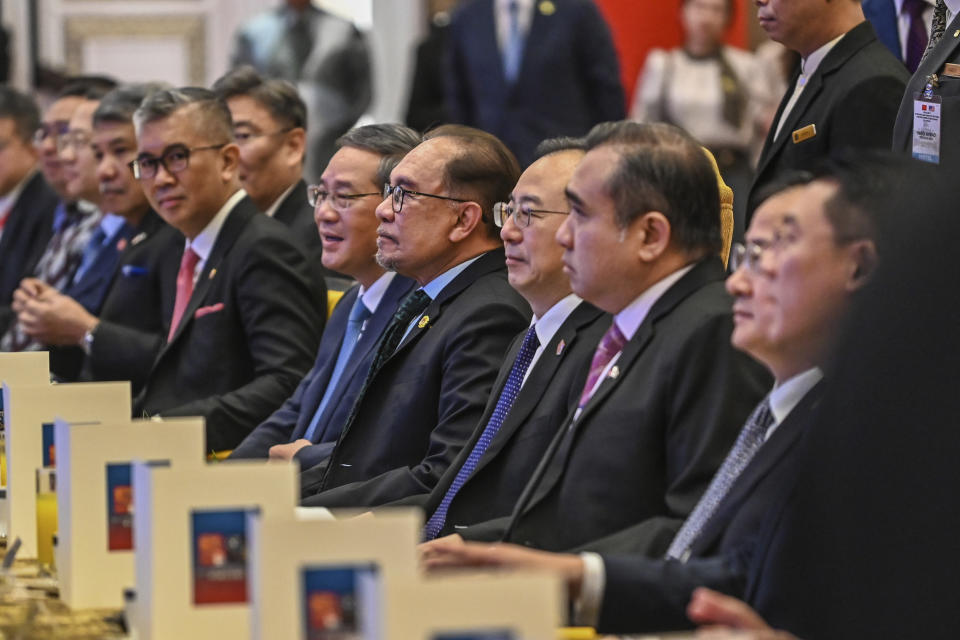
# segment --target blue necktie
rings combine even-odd
[[[689,555],[690,549],[741,473],[748,465],[763,443],[767,432],[774,421],[768,395],[752,413],[734,445],[691,514],[684,523],[669,547],[666,556],[685,562]]]
[[[524,36],[521,32],[519,18],[519,5],[517,0],[513,0],[508,4],[509,18],[509,26],[507,39],[504,44],[503,57],[504,75],[509,85],[516,81],[519,72],[524,44]]]
[[[318,407],[305,434],[305,439],[315,442],[314,438],[322,415],[330,399],[336,390],[339,380],[362,333],[363,324],[372,314],[362,301],[362,297],[358,296],[352,308],[334,369]]]
[[[525,336],[494,410],[485,428],[466,461],[462,465],[436,510],[425,525],[423,536],[424,541],[433,540],[440,532],[444,526],[448,510],[455,496],[475,469],[483,455],[503,424],[520,391],[525,374],[539,345],[539,340],[535,330],[535,326],[531,326]]]
[[[84,249],[80,265],[74,275],[73,283],[81,281],[83,277],[93,264],[101,252],[108,238],[102,224],[94,230],[88,243]]]

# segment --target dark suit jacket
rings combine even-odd
[[[610,322],[610,316],[583,301],[568,317],[545,348],[516,399],[502,426],[472,473],[449,506],[445,527],[439,535],[463,531],[473,523],[508,516],[534,468],[533,462],[540,459],[564,419],[580,396],[596,346]],[[422,503],[428,517],[434,512],[469,455],[494,411],[525,334],[519,334],[508,352],[484,413],[473,436],[430,494],[423,496]],[[561,353],[557,353],[561,342],[565,345]]]
[[[637,633],[687,628],[692,626],[686,614],[692,591],[699,586],[706,586],[742,598],[750,558],[757,532],[771,508],[785,501],[796,476],[799,443],[820,401],[822,386],[818,385],[809,391],[764,444],[738,478],[692,546],[690,559],[686,563],[636,555],[603,555],[606,579],[598,628],[605,633]],[[613,548],[633,535],[633,530],[627,530],[602,542],[600,547]]]
[[[336,363],[351,310],[356,300],[360,286],[356,285],[344,295],[334,310],[325,328],[313,368],[301,382],[296,391],[282,406],[252,432],[232,453],[231,459],[268,457],[270,447],[303,438],[325,393]],[[385,292],[375,312],[369,319],[341,376],[336,393],[329,401],[317,429],[315,445],[302,448],[295,457],[305,470],[314,466],[330,455],[359,392],[375,353],[375,347],[402,300],[414,287],[414,281],[396,274]]]
[[[0,243],[0,305],[7,307],[11,304],[13,294],[22,279],[32,274],[51,237],[54,212],[59,202],[58,196],[47,184],[39,170],[27,183],[9,214]]]
[[[283,225],[260,214],[250,199],[245,197],[229,212],[200,275],[181,322],[171,340],[161,348],[142,392],[134,402],[134,415],[144,412],[166,416],[205,416],[208,450],[232,449],[258,424],[268,417],[294,390],[313,362],[325,318],[320,313],[325,292],[322,283],[314,282],[305,256]],[[179,265],[182,244],[176,258]]]
[[[117,262],[108,274],[100,261],[99,286],[105,289],[103,302],[94,309],[87,307],[99,320],[91,350],[91,358],[87,359],[80,347],[53,347],[50,351],[50,370],[63,380],[131,380],[134,395],[139,391],[162,341],[163,318],[172,314],[173,294],[178,266],[174,261],[178,245],[183,244],[183,237],[151,210],[146,214],[137,228],[128,235],[127,245],[117,257]],[[76,289],[92,290],[89,271],[85,278],[65,292],[72,297]],[[163,284],[168,288],[169,305],[162,304]],[[151,346],[145,350],[139,345],[147,339]],[[121,335],[125,338],[117,341],[116,335]]]
[[[894,0],[862,0],[862,9],[866,18],[872,25],[878,38],[890,51],[893,55],[902,61],[904,57],[900,41],[898,21]]]
[[[759,195],[763,188],[787,172],[795,170],[811,170],[823,159],[843,148],[865,149],[869,148],[884,149],[889,145],[897,108],[909,75],[904,65],[879,42],[869,22],[865,21],[847,33],[830,52],[807,82],[805,89],[784,123],[780,137],[774,142],[777,125],[795,86],[799,70],[793,76],[770,130],[758,163],[757,173],[748,198],[747,225],[759,202]],[[793,132],[815,124],[816,136],[794,143]]]
[[[572,411],[555,437],[507,522],[495,520],[465,532],[471,539],[498,539],[554,551],[580,547],[636,524],[632,551],[652,555],[663,553],[683,520],[688,516],[724,458],[747,416],[770,386],[770,377],[759,365],[730,345],[732,326],[731,299],[724,289],[724,270],[718,257],[704,258],[658,299],[617,361],[618,376],[605,378],[576,420]]]
[[[95,315],[99,312],[115,273],[117,269],[122,251],[133,237],[136,230],[125,222],[116,235],[116,240],[108,243],[99,249],[91,264],[83,274],[81,278],[76,278],[63,290],[64,294],[69,296],[84,307],[87,311]]]
[[[532,161],[534,149],[543,139],[558,136],[583,136],[598,122],[621,120],[625,117],[625,99],[619,75],[619,63],[608,26],[592,0],[555,0],[552,4],[556,11],[548,15],[537,6],[526,39],[518,76],[513,86],[508,84],[503,72],[501,53],[497,41],[493,0],[472,0],[464,3],[454,14],[449,28],[445,83],[448,114],[452,121],[478,127],[496,135],[509,146],[523,166]]]
[[[343,432],[330,459],[301,475],[304,504],[310,506],[374,506],[431,490],[471,436],[478,423],[512,337],[529,324],[529,306],[508,284],[502,248],[482,255],[441,290],[422,315],[429,320],[417,324],[373,377],[366,393],[355,407],[357,414],[352,426]]]
[[[902,97],[894,131],[893,149],[912,155],[913,110],[915,95],[925,88],[927,77],[931,74],[938,74],[940,86],[934,92],[942,98],[940,165],[950,171],[955,171],[960,165],[960,78],[945,76],[942,71],[947,63],[960,64],[960,39],[952,36],[960,27],[960,14],[947,27],[945,34],[939,45],[925,59],[909,82]]]

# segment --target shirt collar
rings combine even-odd
[[[948,24],[952,21],[952,18],[956,16],[960,11],[960,0],[945,0],[945,4],[947,8],[949,15],[947,16]]]
[[[801,73],[804,77],[809,78],[814,74],[822,62],[829,53],[843,38],[847,34],[845,33],[828,42],[803,59],[801,65]]]
[[[769,400],[772,414],[777,425],[781,424],[800,401],[823,377],[822,369],[814,367],[792,377],[781,383],[777,383],[771,392]]]
[[[422,287],[422,290],[434,301],[443,289],[472,263],[477,260],[480,256],[476,256],[453,267],[435,278]]]
[[[540,345],[547,345],[552,339],[561,326],[567,318],[582,301],[580,297],[575,294],[571,293],[556,303],[539,319],[534,316],[531,322],[535,329]]]
[[[208,259],[218,235],[231,210],[246,196],[246,192],[241,188],[228,199],[209,223],[193,240],[186,239],[186,248],[191,249],[197,254],[203,263]]]
[[[297,185],[299,183],[294,183],[287,188],[270,206],[264,213],[267,216],[273,218],[281,205],[286,199]]]
[[[388,271],[383,274],[368,288],[361,285],[358,296],[371,314],[375,313],[386,291],[396,274],[396,272]]]
[[[626,307],[615,315],[614,320],[628,342],[632,338],[652,307],[663,294],[693,268],[693,263],[672,273],[652,285]]]
[[[105,242],[106,242],[112,239],[124,228],[126,221],[124,218],[118,215],[110,213],[105,213],[100,222],[100,226],[105,235]]]

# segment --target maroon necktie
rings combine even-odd
[[[193,291],[195,270],[200,258],[191,248],[187,248],[183,254],[177,280],[177,286],[175,304],[167,342],[171,341],[181,321]]]
[[[929,6],[926,0],[904,0],[902,10],[909,18],[908,32],[904,56],[906,65],[911,73],[915,73],[922,59],[928,44],[928,37],[927,28],[923,18],[924,11]]]
[[[591,364],[589,375],[583,390],[578,406],[582,409],[593,394],[594,389],[604,369],[617,354],[621,352],[627,341],[625,337],[614,320],[611,326],[603,336],[594,354]]]

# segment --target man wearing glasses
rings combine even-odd
[[[381,186],[389,181],[390,172],[404,156],[420,142],[420,135],[406,127],[389,123],[357,127],[338,139],[338,148],[321,176],[320,184],[308,186],[306,196],[315,208],[316,226],[323,243],[323,266],[356,279],[358,284],[345,293],[333,312],[322,336],[314,366],[291,397],[232,452],[231,459],[252,458],[297,459],[304,470],[317,465],[330,455],[362,385],[379,340],[401,301],[415,285],[412,280],[385,269],[376,262],[377,220],[375,210],[381,199]]]
[[[479,421],[511,340],[529,324],[529,306],[507,283],[504,253],[493,217],[494,203],[507,200],[520,172],[515,158],[496,137],[478,130],[457,126],[437,127],[393,169],[378,211],[377,259],[381,266],[416,280],[419,287],[403,301],[379,343],[361,389],[330,458],[302,474],[305,506],[373,506],[431,490],[470,438]]]
[[[313,280],[307,258],[283,225],[259,213],[238,183],[238,147],[233,141],[233,127],[228,107],[209,90],[190,87],[157,92],[146,98],[134,115],[139,151],[131,166],[155,212],[185,236],[171,309],[167,309],[166,342],[158,354],[144,388],[134,402],[135,415],[202,415],[206,418],[207,450],[230,450],[283,403],[311,366],[323,325],[323,286]]]
[[[313,216],[313,207],[307,202],[307,186],[302,178],[306,146],[307,126],[306,106],[294,86],[285,80],[264,78],[253,67],[245,66],[227,73],[214,83],[213,91],[226,101],[234,121],[234,134],[239,150],[239,177],[243,188],[261,211],[289,227],[308,254],[313,265],[325,276],[334,275],[321,266],[321,246]]]

